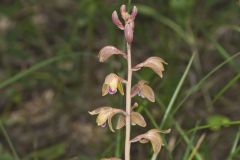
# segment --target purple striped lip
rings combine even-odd
[[[108,93],[110,94],[114,94],[118,91],[117,90],[116,88],[115,90],[110,87],[109,88]]]

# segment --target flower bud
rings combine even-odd
[[[126,9],[126,5],[121,5],[120,11],[121,13],[122,18],[125,20],[126,20],[126,13],[127,15]]]
[[[124,32],[126,41],[127,41],[127,43],[131,44],[133,40],[133,28],[134,22],[129,22],[131,23],[127,23],[125,26]]]
[[[132,10],[131,17],[133,20],[134,20],[138,12],[137,7],[135,5]]]
[[[116,11],[115,10],[112,14],[112,20],[113,22],[119,29],[124,30],[124,27],[122,23],[119,19],[118,15]]]

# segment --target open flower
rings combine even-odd
[[[133,111],[131,111],[130,118],[131,120],[131,124],[134,125],[138,125],[142,127],[146,127],[146,123],[144,118],[140,113]],[[117,125],[116,129],[120,129],[125,126],[126,122],[125,116],[124,115],[120,115],[118,119]],[[132,108],[132,110],[137,107],[138,107],[138,105],[136,102]]]
[[[124,95],[124,91],[123,89],[122,82],[126,81],[124,80],[115,74],[114,73],[110,73],[110,74],[106,76],[104,83],[102,87],[102,96],[104,96],[108,94],[108,93],[111,94],[115,94],[117,91],[118,89],[119,91],[122,95]]]
[[[119,109],[106,106],[107,107],[101,107],[96,109],[92,111],[89,111],[89,114],[93,115],[97,115],[98,114],[96,121],[98,126],[106,127],[106,123],[108,120],[108,124],[111,131],[114,132],[114,130],[112,126],[112,117],[117,114],[119,114],[117,113],[124,114],[125,116],[125,112],[123,110]]]
[[[151,57],[147,59],[143,62],[139,64],[137,64],[134,68],[133,66],[133,71],[136,71],[142,68],[142,67],[146,67],[150,68],[162,78],[163,76],[162,72],[164,71],[164,65],[162,64],[167,64],[162,58],[158,57]]]
[[[154,153],[154,155],[156,155],[157,156],[160,151],[162,146],[164,145],[163,142],[162,137],[158,134],[161,133],[165,134],[170,133],[171,129],[164,130],[152,129],[150,130],[144,134],[142,134],[134,138],[130,141],[132,143],[140,141],[138,142],[143,143],[148,143],[150,141],[152,145]]]
[[[149,83],[146,81],[142,80],[140,81],[135,85],[132,87],[131,92],[131,96],[133,97],[137,95],[141,96],[143,98],[147,98],[149,101],[154,102],[155,102],[155,96],[153,91],[151,87],[147,85]]]
[[[121,55],[125,58],[127,57],[125,53],[119,49],[115,48],[117,47],[111,46],[106,46],[102,48],[99,53],[98,56],[100,62],[104,62],[109,59],[112,55]]]

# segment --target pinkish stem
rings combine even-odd
[[[131,125],[131,121],[130,117],[131,111],[131,90],[132,76],[132,72],[131,55],[131,44],[127,43],[127,56],[128,70],[128,74],[126,88],[126,120],[126,129],[125,146],[125,160],[130,160],[130,153],[131,145],[130,141]]]

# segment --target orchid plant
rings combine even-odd
[[[92,115],[98,115],[96,121],[99,126],[106,126],[106,123],[108,123],[109,127],[112,132],[115,132],[114,128],[112,125],[112,117],[119,114],[116,129],[122,129],[125,125],[125,160],[130,160],[130,153],[131,143],[137,142],[144,143],[151,142],[153,149],[154,154],[152,159],[156,159],[163,145],[162,137],[158,133],[163,133],[165,134],[170,132],[170,129],[164,130],[152,129],[145,133],[137,136],[131,140],[130,138],[131,130],[131,125],[137,125],[141,127],[146,127],[146,123],[143,116],[139,113],[133,110],[138,107],[137,103],[132,104],[132,99],[137,95],[143,98],[145,98],[151,102],[155,102],[155,97],[153,89],[149,86],[147,81],[141,80],[136,84],[132,86],[132,76],[133,72],[137,71],[144,67],[150,68],[158,75],[162,78],[164,69],[164,64],[167,64],[162,58],[158,57],[150,57],[133,67],[132,66],[132,53],[131,48],[133,40],[134,29],[135,23],[135,19],[137,15],[137,8],[138,7],[134,6],[130,15],[126,9],[126,5],[122,5],[120,9],[121,16],[124,22],[124,23],[121,22],[116,11],[112,12],[112,21],[120,30],[124,31],[124,37],[125,37],[127,52],[123,51],[113,46],[106,46],[101,49],[98,56],[100,62],[106,62],[111,56],[115,55],[119,55],[126,59],[128,64],[127,71],[127,80],[121,77],[114,73],[111,73],[106,76],[104,83],[102,87],[102,96],[109,94],[111,95],[116,94],[118,90],[121,95],[126,95],[126,106],[125,110],[120,109],[109,106],[103,106],[89,112]],[[102,159],[105,160],[120,160],[119,158],[114,157]],[[127,86],[126,87],[126,91],[125,93],[123,85]]]

